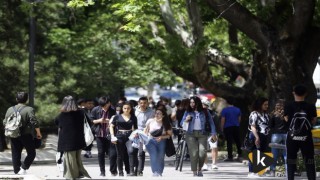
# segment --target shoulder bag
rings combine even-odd
[[[93,142],[94,138],[94,137],[89,124],[87,120],[86,115],[84,115],[84,134],[86,145],[87,146],[88,146]]]

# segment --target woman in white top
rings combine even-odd
[[[153,176],[162,176],[163,171],[164,167],[165,149],[166,147],[166,140],[170,138],[172,134],[172,129],[165,107],[161,106],[156,109],[155,116],[153,119],[149,119],[146,124],[145,133],[150,137],[150,141],[149,142],[146,146],[147,151],[149,152],[151,165],[151,169],[153,173]]]

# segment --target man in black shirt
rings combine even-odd
[[[307,173],[308,180],[315,180],[316,176],[314,156],[314,148],[311,130],[311,128],[308,129],[305,136],[293,135],[290,132],[290,128],[292,127],[291,123],[293,120],[294,114],[299,111],[305,113],[307,117],[308,123],[315,124],[316,120],[316,108],[314,104],[309,104],[304,100],[307,94],[307,88],[303,85],[296,85],[293,89],[293,93],[295,101],[291,103],[286,105],[284,111],[284,119],[288,122],[289,126],[289,130],[287,136],[286,146],[287,152],[287,172],[288,180],[294,180],[294,173],[296,169],[297,152],[300,150],[303,157]]]

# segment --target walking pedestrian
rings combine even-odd
[[[134,113],[132,105],[128,102],[127,102],[123,104],[123,105],[119,115],[115,115],[110,126],[111,142],[116,145],[117,159],[117,164],[119,172],[119,176],[124,176],[123,169],[123,162],[126,152],[129,156],[130,172],[127,176],[137,176],[137,170],[138,160],[137,156],[138,152],[138,149],[132,147],[132,142],[133,141],[129,140],[129,137],[132,132],[132,131],[137,129],[137,119]]]
[[[208,117],[208,121],[210,124],[211,130],[210,135],[211,133],[211,137],[215,142],[217,139],[216,132],[214,123],[211,116],[206,117],[200,98],[196,96],[192,96],[194,97],[190,97],[190,102],[189,106],[187,110],[184,114],[183,118],[181,122],[181,127],[184,123],[188,123],[188,128],[186,132],[186,140],[188,147],[190,156],[191,164],[191,169],[193,172],[193,176],[203,176],[202,169],[206,156],[207,142],[207,134],[208,134],[205,130],[205,124]]]
[[[210,134],[208,140],[208,141],[210,149],[211,149],[211,157],[212,161],[211,168],[213,170],[217,170],[218,168],[217,164],[218,152],[218,138],[216,141],[212,141],[210,137],[212,136]],[[209,114],[212,118],[215,124],[216,125],[214,126],[219,128],[218,118],[218,114],[209,108],[211,104],[208,100],[202,100],[203,109],[208,110]],[[208,170],[208,164],[207,166],[208,161],[208,157],[206,157],[204,164],[202,168],[203,172],[204,171]],[[218,129],[216,129],[217,133],[220,132]]]
[[[287,176],[288,180],[294,180],[294,173],[296,169],[297,159],[297,154],[300,149],[304,161],[307,173],[308,180],[315,180],[316,178],[315,162],[314,157],[314,147],[312,135],[311,131],[312,127],[316,122],[317,115],[316,112],[316,108],[314,104],[310,104],[305,101],[305,98],[307,94],[307,87],[301,84],[297,84],[299,85],[294,86],[293,91],[294,101],[286,105],[284,111],[284,119],[288,122],[289,126],[287,137],[286,145],[287,155]],[[300,132],[296,134],[293,130],[298,130]],[[301,122],[305,123],[301,127]],[[296,122],[294,118],[298,118]]]
[[[227,142],[227,145],[228,157],[223,161],[228,162],[233,161],[233,141],[236,145],[237,149],[238,159],[236,160],[241,160],[242,156],[241,144],[240,137],[240,127],[239,129],[241,118],[241,112],[239,108],[233,105],[233,100],[229,98],[227,101],[228,105],[221,111],[221,129],[225,137]]]
[[[153,118],[154,116],[154,110],[151,109],[148,105],[148,98],[146,97],[140,97],[138,101],[138,105],[135,109],[135,116],[137,117],[137,121],[138,129],[143,131],[145,129],[147,120]],[[143,143],[140,143],[139,145],[138,158],[138,170],[137,175],[139,176],[143,176],[143,173],[145,161],[145,152],[143,146],[144,146]]]
[[[39,123],[35,115],[34,109],[26,104],[28,100],[28,93],[24,92],[17,92],[16,97],[17,105],[9,108],[6,113],[5,118],[3,121],[3,125],[5,126],[7,122],[7,118],[16,111],[19,111],[21,115],[21,122],[22,126],[20,128],[20,136],[14,138],[10,138],[11,144],[12,161],[14,173],[17,174],[27,174],[26,170],[28,170],[36,157],[36,153],[34,141],[34,131],[36,131],[36,138],[41,139],[42,137],[39,126]],[[27,155],[21,164],[21,154],[24,147],[26,149]]]
[[[166,144],[167,139],[169,139],[172,135],[172,128],[170,123],[169,116],[168,116],[165,108],[160,108],[156,110],[154,118],[148,120],[146,124],[145,132],[149,137],[150,141],[149,142],[146,146],[148,153],[149,151],[151,168],[154,177],[161,176],[162,176],[164,168],[164,163]]]
[[[64,157],[63,162],[64,169],[63,172],[63,177],[67,179],[75,179],[85,177],[91,178],[86,170],[83,165],[81,157],[81,151],[86,145],[84,137],[84,123],[85,113],[77,107],[75,100],[72,96],[68,95],[69,96],[64,97],[60,110],[60,114],[56,117],[55,122],[59,129],[58,142],[57,152],[63,152]]]
[[[93,123],[95,128],[93,128],[95,132],[94,132],[96,139],[97,146],[98,152],[98,158],[100,170],[100,176],[104,177],[106,175],[105,172],[105,157],[107,153],[109,156],[110,168],[110,172],[112,176],[116,176],[118,174],[117,170],[116,157],[117,159],[116,148],[110,141],[109,122],[110,118],[117,113],[115,111],[111,106],[110,98],[103,96],[98,99],[98,102],[99,106],[94,107],[91,112],[91,116],[90,119],[91,119]]]

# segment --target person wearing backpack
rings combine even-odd
[[[285,121],[287,121],[289,125],[289,129],[287,135],[286,147],[287,153],[287,172],[288,180],[294,180],[294,173],[296,169],[297,154],[300,149],[301,153],[304,160],[307,173],[308,180],[315,180],[316,176],[314,156],[314,148],[312,135],[311,131],[312,125],[316,123],[316,108],[314,104],[307,103],[305,100],[307,94],[307,90],[306,86],[301,84],[294,86],[293,91],[294,98],[294,102],[287,104],[284,109],[284,115]]]
[[[12,107],[8,108],[5,117],[3,121],[3,125],[7,128],[11,128],[11,132],[6,131],[6,136],[10,137],[11,143],[11,148],[13,168],[15,174],[20,174],[22,175],[27,173],[26,170],[28,170],[31,165],[36,157],[36,153],[34,139],[33,135],[36,130],[36,138],[41,139],[42,137],[37,119],[35,115],[34,110],[32,107],[25,105],[28,100],[28,93],[24,92],[18,92],[16,95],[16,100],[18,104]],[[10,115],[12,118],[14,113],[16,117],[15,117],[14,121],[19,121],[19,128],[10,127],[6,124],[10,122]],[[27,155],[22,163],[21,161],[21,156],[23,148],[26,148]]]

